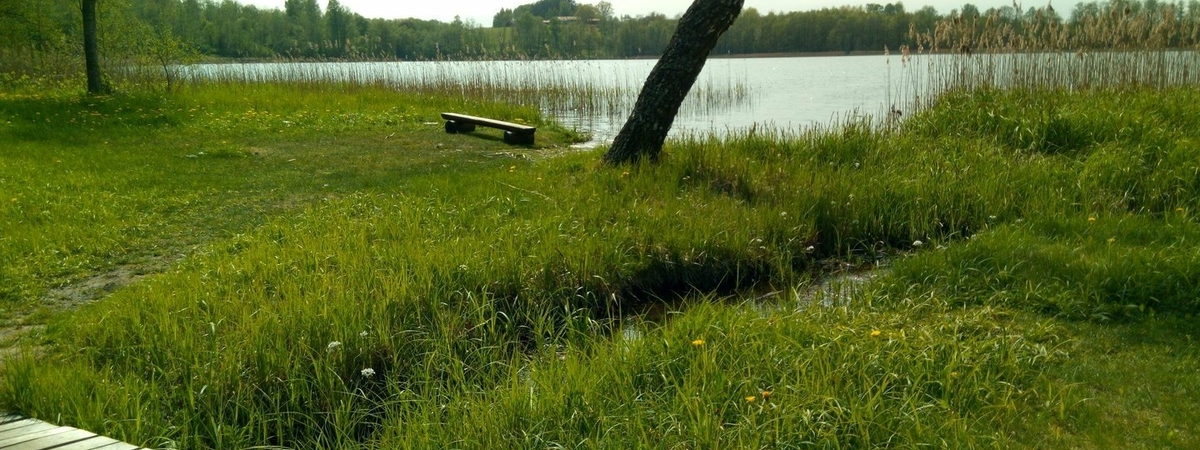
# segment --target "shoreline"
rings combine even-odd
[[[639,57],[617,58],[542,59],[462,59],[428,60],[376,59],[294,59],[272,58],[242,58],[208,57],[203,58],[195,64],[251,64],[322,63],[381,63],[438,62],[472,62],[549,61],[619,61],[656,60],[660,56],[641,56]],[[827,52],[804,52],[725,54],[710,54],[708,59],[749,59],[782,58],[838,57],[855,56],[880,56],[888,53],[883,51],[831,51]]]

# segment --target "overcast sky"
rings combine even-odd
[[[533,3],[537,0],[338,0],[348,9],[369,18],[414,18],[449,22],[459,15],[464,21],[471,20],[482,26],[490,26],[495,13],[502,8],[514,8],[519,5]],[[745,6],[755,8],[764,14],[771,11],[783,12],[802,11],[847,5],[860,6],[870,3],[885,4],[896,0],[745,0]],[[616,15],[642,16],[652,12],[657,12],[672,17],[682,13],[693,0],[608,0],[612,5]],[[959,9],[966,0],[918,0],[904,3],[906,10],[914,11],[924,6],[934,6],[941,14],[953,9]],[[969,1],[981,10],[1013,4],[1010,0],[981,0]],[[285,0],[237,0],[243,4],[250,4],[266,8],[282,8]],[[1080,0],[1060,1],[1059,9],[1068,8]],[[597,3],[601,0],[577,0],[577,3]],[[328,0],[317,0],[323,9]],[[1043,6],[1040,1],[1035,4],[1025,4],[1024,6]]]

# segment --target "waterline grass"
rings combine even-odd
[[[988,13],[951,15],[935,24],[932,29],[910,29],[909,38],[915,45],[896,49],[900,57],[895,80],[890,79],[892,67],[889,60],[889,97],[886,104],[890,111],[909,112],[929,106],[944,92],[981,89],[1063,89],[1071,91],[1133,86],[1149,86],[1161,89],[1196,85],[1200,80],[1200,31],[1194,10],[1186,12],[1182,4],[1133,4],[1113,1],[1099,4],[1079,5],[1069,21],[1064,21],[1051,5],[1013,14],[1010,8],[991,9]]]
[[[1098,328],[1113,340],[1196,314],[1197,169],[1194,142],[1200,92],[1193,89],[953,92],[891,134],[865,121],[803,132],[756,129],[718,139],[699,137],[673,142],[662,165],[603,170],[595,153],[559,153],[571,135],[559,134],[528,155],[480,137],[446,135],[426,117],[462,97],[431,97],[351,85],[325,91],[269,84],[234,89],[194,86],[179,96],[93,100],[1,98],[9,150],[4,153],[4,230],[5,276],[18,282],[6,305],[35,304],[49,287],[103,272],[126,257],[156,252],[188,255],[102,300],[50,318],[36,353],[4,363],[0,408],[59,420],[135,443],[196,448],[280,446],[313,448],[771,446],[850,448],[944,444],[948,446],[1100,446],[1115,439],[1105,427],[1155,413],[1176,432],[1133,426],[1131,439],[1186,448],[1196,443],[1197,405],[1185,395],[1164,409],[1094,383],[1113,371],[1104,358],[1109,344],[1086,339]],[[830,263],[892,261],[895,268],[831,307],[815,304],[797,293]],[[1179,353],[1136,360],[1147,371],[1186,370],[1164,382],[1196,386],[1186,369],[1197,346],[1173,326],[1152,333],[1177,344]],[[482,102],[469,105],[501,118],[539,122],[536,110]],[[664,304],[669,321],[644,323],[627,336],[623,315]],[[68,249],[80,262],[63,268],[39,248]],[[82,209],[96,210],[71,229],[56,226]],[[1127,373],[1104,386],[1134,386],[1142,377]],[[781,290],[776,304],[764,308],[753,300]]]
[[[627,68],[621,70],[598,61],[418,61],[420,62],[330,63],[284,62],[274,63],[197,65],[187,67],[187,81],[192,84],[240,85],[278,82],[307,84],[317,86],[334,83],[384,86],[406,92],[442,96],[461,96],[503,103],[535,105],[549,115],[590,116],[624,118],[632,108],[645,77]],[[731,108],[752,103],[755,97],[744,80],[731,78],[722,80],[706,75],[701,77],[679,111],[684,116]]]

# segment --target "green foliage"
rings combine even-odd
[[[565,135],[538,131],[544,147],[518,153],[494,140],[442,133],[435,112],[454,105],[507,120],[540,121],[533,109],[375,87],[327,84],[190,86],[175,94],[89,98],[0,96],[1,152],[0,205],[0,267],[8,311],[22,311],[62,283],[98,278],[150,256],[188,254],[147,277],[50,321],[38,354],[5,361],[0,407],[40,417],[51,417],[143,445],[196,448],[291,447],[704,447],[782,446],[848,448],[938,445],[969,447],[1105,442],[1100,438],[1059,433],[1104,425],[1073,381],[1103,374],[1103,345],[1089,347],[1076,331],[1095,324],[1060,320],[1194,315],[1199,286],[1193,149],[1198,91],[987,92],[947,95],[930,110],[913,114],[896,133],[862,120],[800,133],[755,128],[726,138],[692,137],[672,142],[662,163],[609,171],[598,166],[598,152],[562,153]],[[804,286],[825,267],[896,259],[892,275],[832,298],[806,293]],[[988,121],[1027,112],[1031,129],[1072,129],[1065,139],[1033,138]],[[1195,401],[1180,395],[1170,419],[1186,429]],[[630,312],[676,309],[660,324],[629,320]],[[1152,181],[1137,181],[1115,162],[1131,154]],[[1166,357],[1141,361],[1150,369],[1184,361]],[[1196,438],[1179,435],[1162,441],[1186,446]],[[1129,414],[1159,412],[1145,405],[1128,407]]]
[[[980,424],[1020,422],[1014,411],[1031,402],[1060,403],[1058,393],[1023,390],[1017,386],[1042,388],[1036,373],[1063,357],[1052,328],[1021,325],[992,316],[993,311],[949,312],[945,321],[931,322],[921,319],[926,309],[877,313],[855,308],[801,307],[800,312],[765,311],[753,306],[732,307],[707,303],[694,306],[661,327],[630,327],[612,339],[587,348],[570,347],[544,351],[496,389],[462,395],[448,405],[411,405],[387,422],[379,444],[385,447],[531,448],[536,447],[637,448],[671,446],[738,448],[770,447],[863,448],[918,445],[933,440],[955,447],[1007,442],[1004,429],[988,429]]]
[[[1163,101],[1149,99],[1141,89],[1113,88],[1096,94],[1082,96],[1061,90],[1002,90],[988,89],[972,92],[950,92],[940,98],[938,106],[905,123],[909,132],[928,138],[953,137],[994,143],[1010,150],[1048,157],[1061,157],[1060,161],[1077,164],[1080,201],[1090,208],[1168,214],[1179,208],[1196,208],[1196,184],[1200,169],[1194,131],[1200,123],[1189,114],[1178,114],[1183,110],[1180,102],[1200,101],[1192,88],[1164,89]]]
[[[387,60],[606,58],[652,57],[662,53],[677,21],[657,12],[642,17],[618,16],[609,3],[583,4],[572,1],[545,0],[498,11],[491,28],[459,20],[446,23],[414,19],[365,18],[333,0],[322,9],[316,0],[288,0],[282,9],[265,9],[232,1],[166,0],[113,0],[101,7],[102,50],[115,83],[175,88],[177,64],[189,64],[200,55],[229,58],[253,58]],[[718,43],[713,54],[840,53],[894,51],[913,53],[956,51],[961,53],[1045,50],[1160,49],[1189,48],[1199,42],[1196,8],[1136,2],[1080,3],[1067,22],[1050,8],[1016,8],[1007,6],[980,11],[972,7],[942,15],[929,6],[910,13],[901,3],[766,13],[748,8]],[[80,73],[81,47],[78,9],[68,0],[29,2],[0,1],[0,72],[61,77]],[[1096,69],[1111,65],[1103,54],[1072,75],[1077,85],[1091,85]],[[1159,68],[1158,79],[1188,70],[1159,56],[1133,65]],[[988,77],[978,75],[979,69],[949,71],[984,84],[1007,69],[988,62]],[[1035,70],[1011,76],[1038,79],[1057,75]],[[1142,71],[1122,70],[1111,76],[1128,76]],[[126,73],[129,66],[154,68]],[[1125,81],[1145,82],[1146,75]]]
[[[1138,216],[1059,220],[1038,220],[1023,226],[1008,226],[975,236],[966,244],[898,262],[893,272],[908,289],[930,289],[946,298],[960,298],[965,302],[1019,307],[1077,318],[1107,319],[1136,317],[1151,312],[1195,314],[1200,311],[1200,258],[1196,243],[1200,238],[1200,229],[1181,212],[1166,220]]]

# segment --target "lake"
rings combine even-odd
[[[503,101],[538,104],[542,111],[566,126],[593,134],[593,144],[611,141],[628,115],[644,81],[657,60],[592,60],[584,61],[440,61],[412,62],[204,64],[188,67],[189,77],[246,81],[303,80],[323,79],[391,83],[402,89],[426,89],[481,94]],[[714,132],[720,134],[758,124],[786,128],[797,128],[828,124],[852,114],[878,114],[893,96],[888,83],[896,84],[900,78],[899,56],[870,56],[751,58],[710,58],[676,120],[671,134]]]
[[[1003,53],[983,55],[917,55],[907,60],[899,55],[756,58],[710,58],[676,119],[671,134],[722,134],[759,124],[786,130],[833,124],[855,115],[881,118],[894,108],[905,114],[944,89],[989,86],[1037,86],[1074,89],[1116,85],[1145,84],[1162,87],[1200,83],[1200,53],[1192,51],[1137,51],[1129,52],[1075,52]],[[345,81],[386,84],[406,91],[475,96],[503,102],[537,105],[545,115],[555,118],[565,126],[593,134],[588,146],[611,141],[627,117],[646,78],[657,60],[551,61],[439,61],[405,62],[205,64],[186,67],[184,75],[193,79],[241,82],[293,81]]]
[[[883,56],[847,56],[841,57],[728,58],[710,59],[697,82],[697,87],[710,90],[717,97],[725,90],[735,95],[741,86],[745,92],[745,97],[707,108],[704,99],[690,98],[677,117],[671,134],[713,132],[721,134],[730,130],[744,129],[756,124],[787,128],[798,128],[829,124],[853,114],[879,114],[887,103],[890,65],[899,63],[898,58]],[[554,114],[562,124],[593,132],[597,141],[610,142],[628,115],[632,103],[617,114],[574,114],[570,111],[559,111]],[[633,61],[599,61],[587,63],[598,77],[608,73],[621,75],[615,79],[634,80],[639,88],[655,63],[652,59]]]

